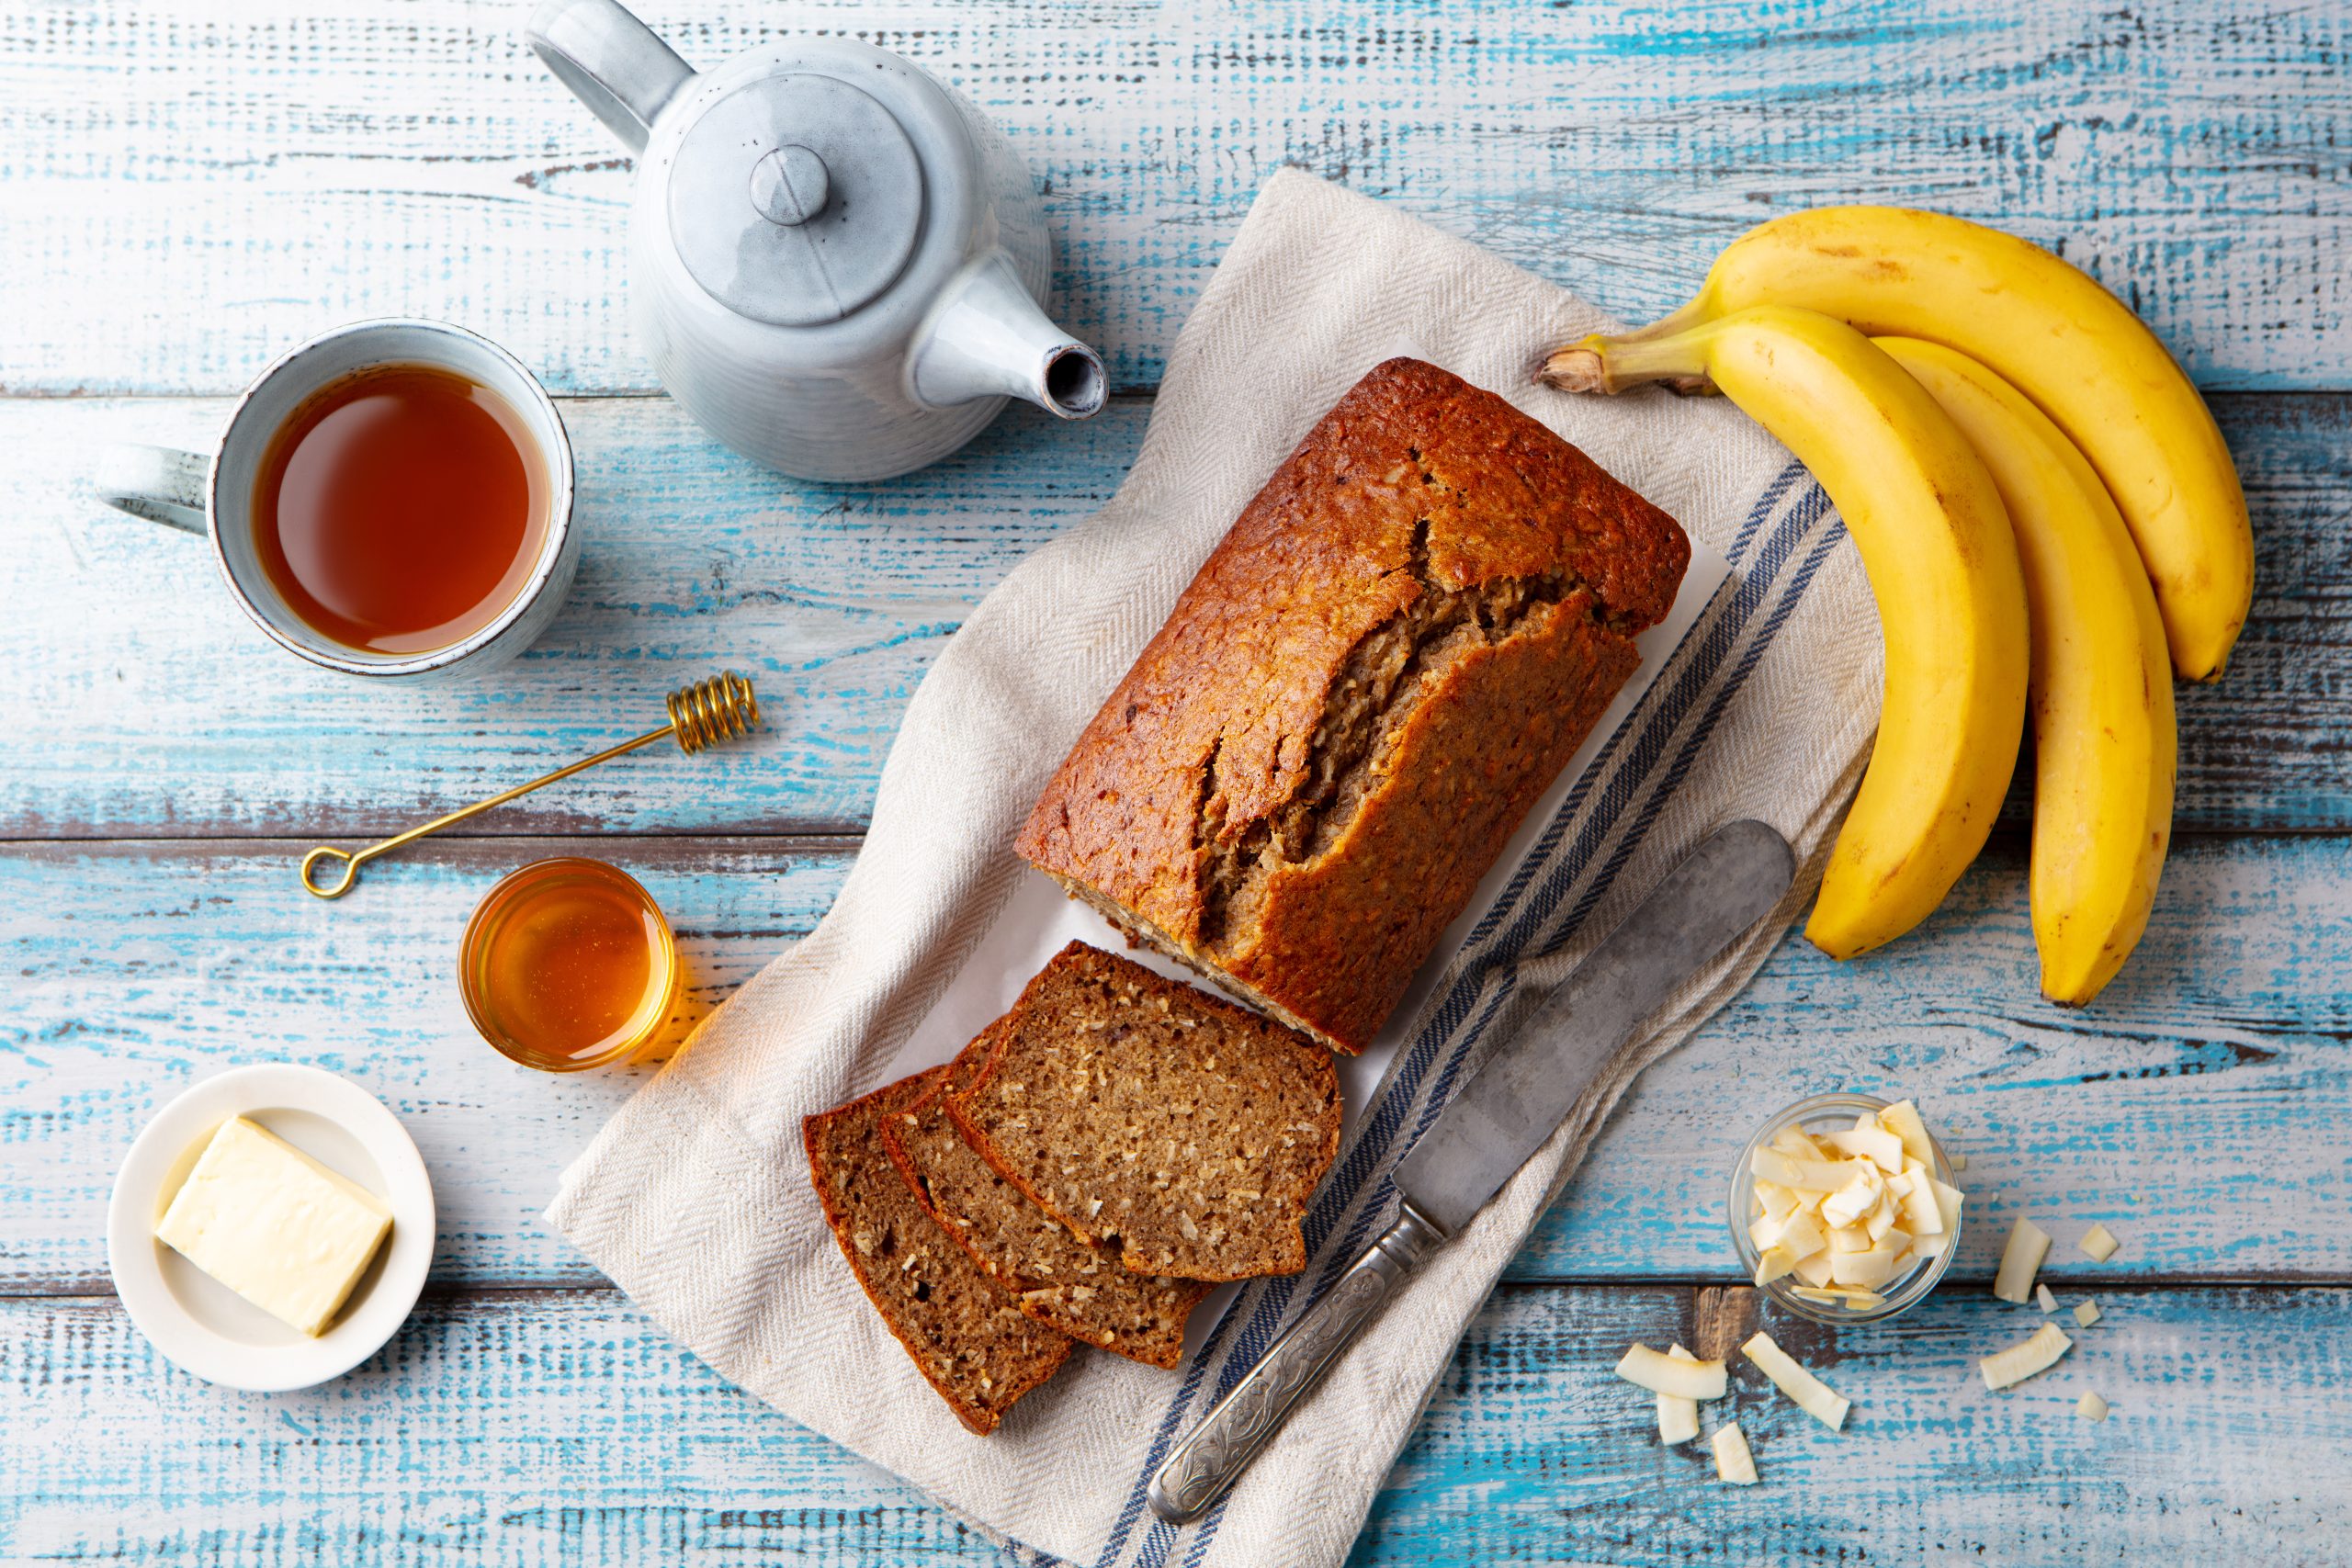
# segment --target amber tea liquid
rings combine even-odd
[[[296,615],[317,632],[346,647],[389,654],[421,654],[462,641],[496,619],[516,598],[538,562],[548,526],[549,484],[546,464],[521,414],[493,390],[451,371],[425,366],[389,366],[359,372],[327,385],[300,406],[266,448],[254,500],[255,544],[266,576]]]
[[[461,984],[468,1008],[483,1036],[510,1058],[541,1070],[570,1071],[625,1061],[653,1043],[668,1021],[680,985],[673,939],[662,912],[639,884],[614,867],[584,859],[558,859],[526,866],[501,882],[482,902],[466,933],[461,956]]]

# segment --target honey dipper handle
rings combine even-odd
[[[731,671],[671,693],[666,704],[672,723],[482,801],[450,813],[355,852],[322,845],[311,850],[301,861],[300,874],[305,890],[321,898],[333,899],[351,890],[361,863],[407,843],[632,750],[674,736],[684,752],[692,755],[718,743],[741,737],[759,725],[760,713],[751,680]],[[329,885],[314,880],[314,869],[331,859],[344,863],[340,879]]]
[[[309,850],[300,863],[300,876],[306,890],[322,898],[334,899],[348,891],[355,883],[358,866],[364,856],[324,845]],[[339,861],[344,864],[340,879],[330,885],[322,885],[314,878],[313,868],[327,859]]]
[[[512,789],[448,814],[354,852],[324,845],[314,848],[304,856],[300,871],[304,888],[318,897],[333,899],[349,891],[356,881],[358,867],[366,862],[422,837],[477,815],[622,754],[672,736],[675,726],[664,726]],[[346,863],[340,881],[323,886],[313,880],[313,867],[332,858]]]

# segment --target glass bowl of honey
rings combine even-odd
[[[681,991],[681,974],[673,935],[661,909],[639,884],[617,868],[594,860],[566,857],[536,862],[511,873],[484,897],[464,932],[459,964],[460,991],[472,1021],[486,1040],[510,1060],[539,1071],[571,1072],[618,1065],[639,1055],[662,1037]]]

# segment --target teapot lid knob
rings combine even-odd
[[[751,180],[752,203],[771,222],[786,227],[797,226],[809,220],[824,209],[830,197],[830,175],[823,161],[814,150],[794,142],[768,153],[753,165]]]

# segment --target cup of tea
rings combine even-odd
[[[351,675],[416,680],[502,664],[542,635],[560,607],[576,568],[571,449],[556,407],[528,368],[489,340],[449,323],[396,318],[351,323],[308,341],[267,367],[237,402],[210,457],[146,445],[110,447],[100,461],[99,493],[114,507],[208,537],[232,597],[267,637],[311,661]]]

